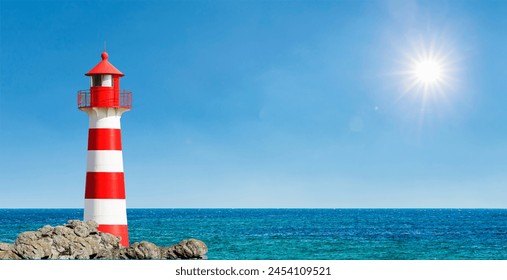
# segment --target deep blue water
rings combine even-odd
[[[507,209],[128,209],[130,242],[146,240],[161,246],[171,245],[188,238],[196,238],[204,241],[209,247],[208,259],[332,259],[336,260],[353,259],[495,259],[507,259]],[[37,229],[47,224],[54,225],[62,224],[71,219],[82,219],[83,209],[0,209],[0,242],[13,242],[20,232]]]

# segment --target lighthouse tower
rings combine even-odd
[[[78,108],[88,114],[89,122],[87,167],[85,193],[84,220],[94,220],[99,224],[98,231],[110,233],[121,238],[120,244],[124,246],[129,245],[123,163],[120,119],[123,113],[131,109],[131,91],[120,90],[120,78],[124,75],[108,61],[108,55],[105,51],[101,54],[102,60],[85,75],[90,77],[90,89],[78,91]]]

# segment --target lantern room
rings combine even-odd
[[[122,108],[127,110],[131,110],[131,91],[120,90],[120,78],[125,75],[108,61],[108,54],[104,51],[101,55],[102,61],[89,71],[85,75],[90,77],[90,90],[82,90],[78,92],[78,105],[79,109],[85,110],[89,108]]]

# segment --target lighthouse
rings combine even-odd
[[[87,164],[86,174],[84,216],[84,220],[95,220],[99,225],[98,230],[121,237],[120,245],[128,246],[129,242],[128,233],[124,176],[120,120],[123,113],[131,109],[131,91],[120,90],[120,78],[125,75],[108,61],[108,54],[105,50],[101,55],[102,60],[85,75],[90,77],[90,89],[78,91],[78,109],[87,113],[89,120]]]

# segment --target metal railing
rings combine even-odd
[[[124,90],[120,91],[120,107],[122,107],[130,109],[132,108],[132,92],[128,90]]]
[[[92,106],[91,105],[91,95],[89,90],[80,90],[77,95],[78,99],[78,108],[83,108]]]
[[[116,107],[132,109],[132,92],[128,90],[122,90],[121,92],[120,90],[119,100],[113,99],[115,100],[109,100],[109,102],[105,102],[110,104],[111,106],[110,107]],[[91,104],[93,99],[90,90],[80,90],[77,95],[78,99],[78,108],[81,109],[81,108],[94,107],[95,104]],[[103,106],[105,107],[109,107],[110,106]]]

